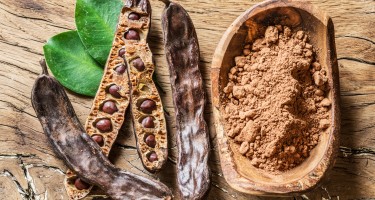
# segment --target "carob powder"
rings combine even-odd
[[[252,166],[271,172],[285,171],[293,168],[302,162],[308,157],[310,152],[319,142],[319,135],[330,127],[330,111],[331,102],[328,97],[329,87],[326,72],[316,58],[316,51],[309,42],[308,34],[301,30],[293,32],[289,27],[279,25],[267,27],[263,38],[259,38],[252,43],[244,45],[243,55],[235,58],[236,66],[232,67],[228,75],[229,81],[222,95],[222,108],[225,120],[225,130],[228,137],[233,143],[231,148],[250,159]]]

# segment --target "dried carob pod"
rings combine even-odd
[[[32,92],[32,104],[41,123],[44,131],[48,138],[55,152],[64,162],[69,168],[79,175],[80,179],[86,182],[97,186],[107,193],[111,198],[120,200],[127,199],[171,199],[171,191],[163,184],[119,169],[114,167],[107,158],[100,147],[85,131],[80,123],[66,94],[62,86],[52,77],[48,75],[47,68],[44,62],[41,62],[43,69],[43,74],[38,77],[34,85]]]
[[[197,38],[193,23],[189,16],[183,7],[178,4],[167,1],[163,1],[167,5],[162,17],[165,46],[165,52],[169,66],[176,120],[177,138],[177,143],[179,154],[177,165],[178,169],[177,175],[179,191],[182,199],[202,199],[209,189],[210,183],[210,174],[208,166],[209,142],[209,135],[208,128],[204,119],[205,95],[202,80],[202,76],[199,69],[199,47]]]
[[[151,7],[148,0],[127,0],[120,15],[111,51],[106,64],[103,77],[85,126],[87,132],[101,147],[107,157],[111,148],[124,121],[125,112],[131,100],[134,102],[131,111],[134,117],[134,124],[138,150],[146,169],[152,172],[158,171],[162,167],[166,160],[167,156],[167,137],[164,116],[160,98],[152,82],[151,77],[153,72],[152,55],[147,45],[146,40],[150,26],[151,14]],[[68,194],[71,199],[79,199],[84,197],[90,192],[91,188],[80,181],[76,175],[69,170],[64,184]],[[125,61],[125,55],[127,55],[129,62]],[[131,79],[130,85],[129,74]]]
[[[126,51],[125,47],[124,34],[126,30],[124,29],[125,23],[129,23],[124,18],[126,17],[122,15],[120,17],[112,47],[105,67],[103,76],[88,117],[85,124],[85,130],[99,145],[107,157],[125,120],[125,113],[129,105],[130,99],[130,89],[128,73],[127,74],[128,67],[126,62],[123,58]],[[72,171],[68,170],[66,176],[64,183],[67,193],[70,199],[80,199],[86,196],[90,191],[92,187],[81,181]],[[140,20],[148,21],[150,19],[143,17],[141,20],[139,15],[137,15]]]
[[[124,35],[126,52],[125,59],[129,68],[128,73],[131,84],[131,106],[130,104],[132,114],[134,131],[137,142],[137,148],[143,164],[148,171],[153,172],[160,170],[167,160],[167,135],[165,119],[160,97],[152,78],[155,66],[153,62],[152,55],[147,42],[147,38],[150,27],[151,13],[150,5],[148,0],[127,0],[121,14],[124,16],[125,25],[122,29],[126,30]],[[135,14],[142,16],[146,20],[133,20],[131,16]]]

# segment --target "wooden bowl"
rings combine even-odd
[[[251,8],[238,17],[228,29],[219,43],[212,61],[211,77],[212,81],[212,101],[222,169],[225,178],[231,187],[241,192],[258,195],[277,196],[286,196],[300,194],[314,188],[325,176],[334,163],[338,148],[338,139],[340,130],[339,89],[339,81],[337,59],[335,46],[334,27],[331,18],[317,8],[307,2],[280,0],[271,0],[259,4]],[[286,25],[290,27],[300,27],[310,35],[310,41],[318,51],[317,55],[320,62],[327,72],[328,82],[330,89],[328,97],[332,102],[332,106],[330,111],[331,127],[326,131],[321,133],[318,145],[310,152],[310,156],[302,163],[298,166],[289,171],[276,174],[267,173],[252,166],[249,160],[244,157],[237,152],[231,150],[231,143],[228,139],[224,130],[222,112],[220,108],[221,102],[221,94],[228,81],[227,75],[231,67],[235,66],[234,57],[241,55],[244,43],[251,41],[257,38],[260,30],[269,25],[275,25],[277,24]]]

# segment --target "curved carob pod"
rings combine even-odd
[[[148,0],[127,0],[121,14],[125,16],[131,16],[135,13],[148,19],[147,22],[125,18],[126,25],[123,29],[127,30],[124,35],[126,52],[125,59],[129,68],[128,73],[131,86],[130,99],[131,97],[131,105],[130,105],[133,122],[134,131],[137,143],[137,149],[145,169],[151,172],[155,172],[159,170],[163,167],[167,160],[168,149],[167,148],[167,139],[166,122],[160,97],[156,87],[152,79],[155,67],[152,57],[152,53],[149,48],[147,41],[147,37],[150,29],[151,12],[150,5]]]
[[[131,100],[131,89],[133,85],[133,91],[137,91],[137,88],[142,87],[138,93],[148,97],[145,90],[151,95],[149,98],[155,101],[159,109],[156,111],[162,110],[160,99],[152,82],[146,77],[138,84],[130,85],[129,74],[129,66],[135,66],[130,63],[126,62],[125,57],[126,52],[140,51],[137,55],[146,60],[152,57],[150,51],[147,49],[134,48],[138,46],[145,46],[144,44],[138,45],[134,45],[133,39],[144,41],[147,37],[150,25],[151,15],[151,7],[148,0],[127,0],[120,14],[113,44],[104,71],[103,77],[89,115],[85,125],[86,132],[100,145],[105,155],[108,155],[121,127],[124,122],[124,118],[126,110]],[[132,111],[136,119],[134,124],[138,150],[146,169],[153,172],[159,170],[166,160],[167,154],[167,141],[164,114],[159,112],[151,113],[155,116],[141,115],[135,109],[134,105]],[[70,199],[80,199],[86,196],[90,191],[93,188],[81,181],[75,174],[68,170],[66,179],[64,184]],[[137,68],[145,67],[145,72],[150,72],[152,66],[146,64],[143,66],[138,62]],[[151,163],[148,158],[159,158],[159,160]],[[133,82],[137,82],[137,77],[131,76]],[[137,127],[139,123],[144,125],[147,128]],[[132,96],[136,93],[132,91]],[[132,44],[127,46],[126,43]],[[144,74],[138,73],[142,76]]]
[[[175,111],[177,135],[177,146],[179,151],[179,155],[177,165],[178,169],[177,174],[179,190],[182,199],[202,199],[209,189],[210,183],[210,172],[208,166],[209,142],[209,134],[207,125],[204,119],[205,95],[202,80],[202,76],[199,69],[199,62],[200,58],[198,41],[192,21],[183,7],[178,4],[167,1],[162,1],[167,4],[162,17],[166,57],[169,65]]]
[[[69,168],[79,175],[82,180],[88,183],[98,186],[112,198],[116,200],[131,199],[171,199],[171,191],[163,184],[119,169],[114,167],[107,158],[98,144],[87,134],[77,118],[69,99],[61,85],[52,77],[48,75],[46,64],[41,62],[43,66],[43,74],[38,77],[34,85],[32,92],[32,104],[53,149]]]

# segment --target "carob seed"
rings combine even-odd
[[[118,91],[121,89],[116,85],[111,85],[108,90],[108,91],[113,97],[120,98],[121,96]]]
[[[99,146],[103,146],[104,144],[104,140],[102,136],[98,135],[93,135],[92,138],[96,143],[98,143]]]
[[[118,74],[124,74],[127,68],[127,64],[125,63],[123,64],[122,64],[116,67],[115,70]]]
[[[140,18],[139,14],[133,12],[128,15],[128,19],[133,20],[139,20]]]
[[[122,57],[123,57],[123,56],[126,52],[125,48],[121,48],[118,53],[119,56]]]
[[[75,187],[79,190],[82,190],[90,188],[90,185],[87,183],[83,181],[79,178],[77,178],[74,183]]]
[[[130,40],[140,40],[140,38],[139,33],[135,30],[132,29],[128,30],[125,34],[125,39]]]
[[[155,148],[156,144],[156,140],[154,135],[152,134],[148,135],[145,139],[145,143],[150,147]]]
[[[145,68],[144,62],[143,62],[141,58],[138,58],[136,59],[132,62],[134,67],[139,71],[143,71]]]
[[[158,160],[158,156],[157,156],[156,152],[151,152],[148,156],[148,160],[151,162],[157,161]]]
[[[154,118],[149,116],[149,117],[144,118],[142,121],[142,126],[145,128],[154,128],[155,126],[154,122]]]
[[[118,111],[118,109],[115,103],[116,102],[111,101],[107,101],[103,104],[102,111],[109,114],[113,114],[114,112]]]
[[[110,131],[112,127],[111,122],[109,119],[102,119],[98,121],[95,125],[95,127],[99,129],[99,130],[103,132]]]
[[[156,103],[152,100],[148,100],[148,99],[144,101],[143,101],[140,107],[140,110],[145,113],[151,114],[154,109],[155,111],[156,107]]]

